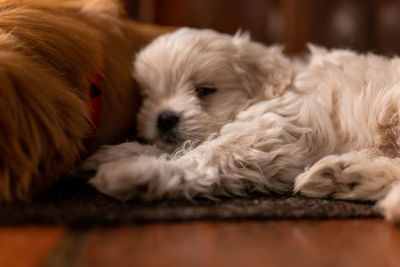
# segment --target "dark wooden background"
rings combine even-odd
[[[290,55],[304,51],[306,42],[311,42],[329,47],[352,48],[362,52],[369,51],[387,55],[400,54],[400,1],[396,0],[336,0],[332,1],[324,0],[124,0],[129,16],[139,21],[181,26],[187,26],[203,28],[213,28],[222,32],[233,33],[239,28],[250,31],[254,39],[267,43],[281,43],[286,45],[286,50]]]

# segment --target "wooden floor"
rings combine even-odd
[[[204,221],[184,223],[165,223],[147,224],[116,228],[97,228],[86,230],[68,229],[64,227],[25,226],[19,227],[0,227],[0,267],[32,267],[36,266],[75,267],[94,266],[98,267],[151,266],[305,266],[365,266],[400,266],[400,228],[380,220],[370,219],[371,220],[303,221],[256,221],[234,222],[208,222]]]

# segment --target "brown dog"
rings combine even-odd
[[[92,149],[102,144],[116,142],[130,133],[134,124],[138,98],[131,75],[131,61],[134,53],[156,36],[171,29],[142,25],[119,17],[120,7],[115,1],[107,0],[60,1],[26,0],[2,0],[0,4],[0,190],[0,202],[25,201],[49,185],[64,171],[73,167],[86,151],[88,146]],[[101,100],[101,113],[98,112]]]

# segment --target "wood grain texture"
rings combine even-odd
[[[333,221],[259,221],[237,222],[204,222],[161,224],[153,224],[112,229],[95,229],[89,237],[87,246],[81,257],[77,266],[81,267],[90,266],[104,267],[113,266],[229,266],[376,266],[398,266],[400,259],[400,229],[380,220],[369,220]]]
[[[400,52],[400,1],[394,0],[373,0],[374,19],[375,23],[373,28],[374,32],[374,49],[376,52],[383,53],[387,55],[399,54]]]
[[[152,22],[159,24],[163,24],[194,27],[201,28],[213,28],[219,31],[233,34],[239,29],[251,32],[252,36],[256,40],[270,43],[279,41],[280,28],[281,20],[277,0],[260,1],[256,0],[243,1],[241,0],[221,0],[217,1],[211,0],[176,0],[172,1],[168,0],[153,0],[153,17]],[[149,9],[147,1],[140,1],[139,7],[143,7],[146,17],[149,18]]]
[[[246,1],[236,0],[144,0],[124,0],[129,14],[140,21],[153,22],[160,24],[173,24],[179,26],[186,26],[204,28],[213,28],[223,32],[233,33],[240,28],[250,31],[254,39],[268,44],[278,42],[286,45],[288,54],[297,54],[305,51],[305,43],[310,42],[329,47],[350,48],[362,52],[370,51],[387,55],[392,55],[400,52],[400,1],[394,0],[341,0],[331,1],[309,0],[250,0]]]
[[[0,267],[36,267],[41,265],[49,255],[57,244],[66,233],[66,229],[63,227],[28,226],[27,226],[23,226],[19,227],[0,227]]]

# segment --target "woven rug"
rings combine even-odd
[[[135,201],[121,202],[97,192],[82,179],[69,177],[61,180],[54,185],[51,189],[35,198],[32,204],[16,204],[0,206],[0,224],[6,225],[25,224],[60,224],[74,226],[123,225],[141,222],[197,220],[233,220],[258,219],[331,219],[378,217],[379,215],[372,202],[355,202],[325,199],[311,199],[298,196],[266,195],[256,195],[243,198],[226,198],[215,201],[201,199],[194,202],[186,200],[165,200],[148,203]]]

